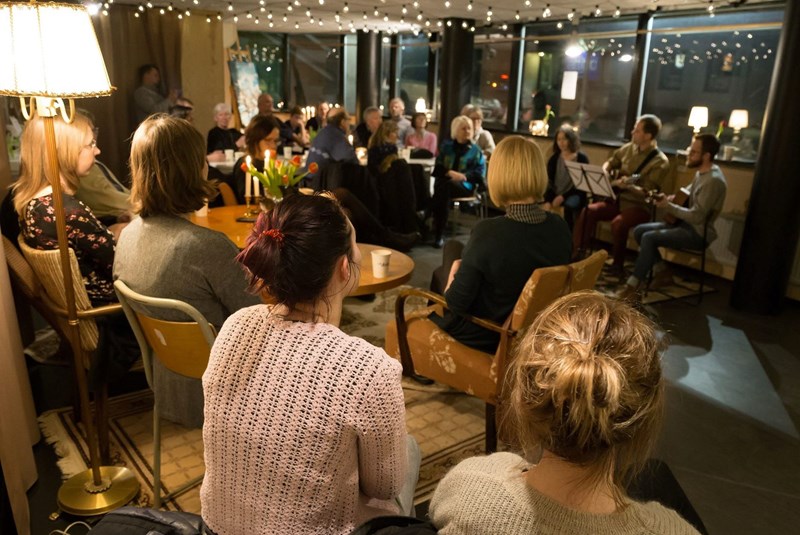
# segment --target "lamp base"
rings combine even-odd
[[[129,469],[122,467],[110,467],[104,466],[99,468],[102,481],[100,487],[95,487],[91,468],[72,477],[63,483],[59,490],[57,499],[59,508],[65,512],[78,516],[92,516],[102,514],[125,505],[135,497],[139,490],[140,486],[133,474]]]

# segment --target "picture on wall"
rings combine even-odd
[[[253,62],[229,61],[229,66],[231,78],[231,82],[234,88],[238,111],[242,125],[247,125],[250,121],[258,112],[257,101],[261,92],[255,66]]]

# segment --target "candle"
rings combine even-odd
[[[264,168],[265,172],[268,167],[270,161],[271,153],[269,149],[266,149],[264,155]]]
[[[348,136],[348,140],[351,145],[353,145],[354,139],[353,135],[351,134],[349,135]]]
[[[251,176],[249,172],[245,172],[245,196],[249,198],[252,196],[251,185]],[[251,157],[248,155],[246,158],[247,167],[250,168],[251,166]]]
[[[257,177],[253,176],[252,178],[254,186],[254,194],[257,198],[261,196],[260,186],[260,182]]]

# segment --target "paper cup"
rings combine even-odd
[[[283,147],[283,155],[285,159],[291,159],[293,154],[292,147]]]
[[[226,149],[224,152],[226,161],[229,162],[233,162],[234,160],[234,150],[230,149]]]
[[[208,216],[208,203],[206,202],[203,207],[195,211],[195,213],[196,217],[205,218]]]
[[[723,148],[723,160],[729,161],[732,160],[736,148],[733,146],[728,145]]]
[[[385,278],[388,276],[391,251],[387,249],[377,249],[372,251],[372,264],[373,276],[376,278]]]

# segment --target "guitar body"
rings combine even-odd
[[[686,188],[680,188],[678,192],[675,193],[672,203],[681,206],[685,207],[689,199],[690,193]],[[673,225],[677,224],[679,220],[673,215],[667,212],[663,218],[666,223]]]

